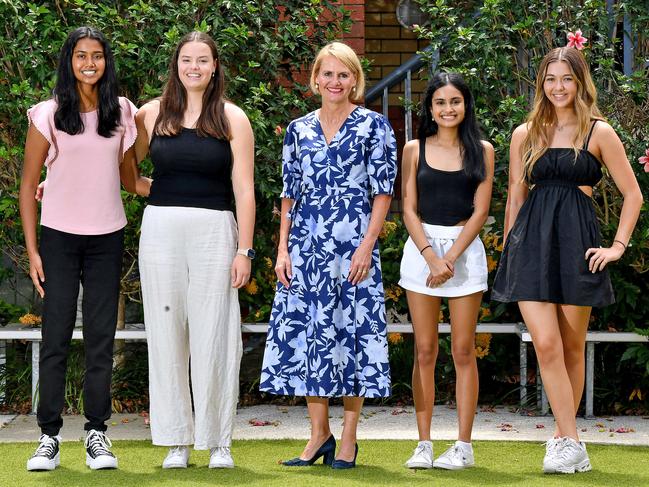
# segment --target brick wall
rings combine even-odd
[[[414,33],[402,27],[397,21],[396,12],[397,0],[367,0],[365,4],[365,57],[373,61],[368,84],[371,85],[384,77],[415,54],[417,50],[423,49],[427,45],[425,41],[419,41]],[[389,104],[396,107],[401,105],[399,98],[404,96],[403,82],[399,87],[395,86],[389,93]],[[413,73],[412,91],[413,99],[419,100],[419,95],[425,89],[426,81],[420,80],[417,74]]]
[[[366,50],[365,41],[365,0],[340,0],[340,4],[344,5],[345,9],[351,12],[352,28],[350,32],[344,34],[343,37],[344,41],[359,55],[364,55]]]

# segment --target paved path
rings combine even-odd
[[[306,439],[310,433],[306,407],[301,406],[290,407],[263,405],[239,409],[235,422],[234,439],[272,439],[287,438]],[[476,416],[473,439],[479,440],[522,441],[545,441],[552,435],[554,424],[552,417],[524,416],[511,412],[507,408],[481,409]],[[649,417],[625,416],[585,419],[577,418],[581,438],[587,442],[649,446]],[[359,439],[386,439],[415,440],[417,436],[414,407],[383,407],[371,406],[364,408],[359,430]],[[15,442],[34,441],[40,436],[34,415],[0,416],[0,442]],[[112,440],[129,439],[151,439],[147,418],[134,414],[114,414],[111,420],[108,433]],[[452,440],[456,438],[456,411],[447,407],[437,406],[433,420],[433,439]],[[81,416],[65,416],[62,434],[64,440],[76,440],[82,437],[85,418]],[[339,437],[342,427],[342,406],[333,406],[330,411],[332,432]]]

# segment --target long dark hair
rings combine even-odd
[[[472,94],[463,78],[458,73],[438,73],[433,76],[426,90],[421,107],[420,122],[418,132],[419,144],[425,144],[426,138],[437,133],[439,127],[433,118],[431,111],[433,94],[439,89],[447,85],[451,85],[460,91],[464,99],[465,111],[464,118],[459,126],[460,149],[463,163],[464,172],[472,179],[479,182],[483,181],[486,176],[486,170],[484,158],[484,148],[481,141],[481,135],[475,115],[475,103]]]
[[[79,94],[77,90],[77,82],[72,67],[72,58],[75,47],[78,41],[84,38],[88,38],[98,41],[102,46],[104,52],[105,68],[103,75],[98,82],[98,122],[97,133],[104,137],[111,137],[119,123],[121,113],[118,96],[118,82],[113,54],[108,42],[100,31],[92,27],[84,26],[76,29],[69,34],[61,49],[57,70],[57,78],[54,90],[54,95],[58,106],[54,118],[56,128],[72,135],[83,133],[84,125],[79,112]]]
[[[230,127],[224,110],[225,100],[224,95],[225,87],[223,71],[215,42],[209,35],[202,32],[194,31],[186,35],[182,38],[170,60],[169,71],[169,77],[165,85],[160,102],[160,108],[158,117],[155,123],[154,133],[158,135],[177,135],[181,130],[184,112],[187,106],[187,95],[186,90],[179,78],[178,67],[178,61],[180,50],[187,42],[200,42],[206,44],[210,49],[213,57],[217,62],[215,71],[203,95],[201,113],[196,124],[197,134],[203,137],[210,136],[223,140],[231,139]]]

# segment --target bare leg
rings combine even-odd
[[[420,441],[432,439],[430,433],[435,394],[435,367],[438,354],[438,320],[441,303],[441,298],[434,297],[410,291],[406,291],[409,309],[412,320],[415,341],[413,367],[412,384],[418,431]]]
[[[328,398],[314,397],[306,397],[311,426],[311,436],[300,457],[302,460],[308,460],[312,458],[317,451],[331,435],[328,416],[329,418]]]
[[[562,339],[559,322],[559,306],[552,303],[525,301],[518,304],[531,336],[539,364],[545,390],[556,422],[558,437],[570,437],[578,441],[576,426],[573,391],[566,367],[564,356]]]
[[[456,374],[456,397],[459,428],[458,439],[464,442],[470,443],[473,423],[477,406],[479,382],[475,351],[475,333],[478,315],[482,298],[482,291],[471,295],[449,299],[449,305],[451,320],[451,334],[452,352]]]
[[[559,324],[563,345],[564,360],[573,391],[573,396],[575,407],[575,416],[577,413],[583,392],[585,379],[585,347],[586,335],[591,311],[591,307],[568,305],[559,305]],[[559,433],[555,429],[555,437]]]
[[[357,439],[357,427],[361,409],[365,398],[361,397],[347,396],[343,397],[344,411],[343,430],[338,454],[335,458],[339,460],[352,461],[355,455],[355,447]]]

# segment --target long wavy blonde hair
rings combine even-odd
[[[521,151],[525,180],[529,181],[535,164],[549,146],[552,128],[557,122],[556,113],[552,104],[545,94],[544,89],[544,82],[549,64],[553,62],[566,62],[577,85],[577,91],[574,103],[574,107],[578,122],[578,129],[573,137],[572,144],[576,157],[590,129],[591,121],[595,119],[604,120],[597,106],[597,92],[584,56],[575,48],[562,47],[554,49],[544,56],[540,64],[536,80],[535,96],[533,107],[527,118],[527,134],[523,141]]]

